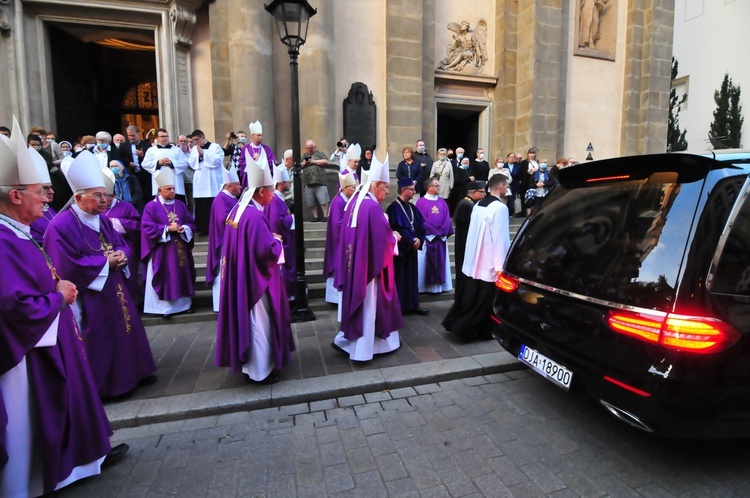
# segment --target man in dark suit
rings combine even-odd
[[[123,154],[123,162],[130,169],[130,173],[136,177],[141,188],[145,202],[153,198],[152,191],[152,175],[147,171],[141,168],[141,161],[143,160],[146,150],[152,145],[146,140],[141,140],[141,133],[137,126],[132,125],[127,127],[126,132],[129,141],[120,148],[123,153],[127,148],[127,155]]]

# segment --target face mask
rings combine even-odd
[[[238,139],[239,143],[243,143],[243,144],[247,142],[247,137],[241,137]]]
[[[445,155],[441,155],[440,154],[439,159],[442,161],[446,160],[446,156]]]
[[[34,146],[33,148],[37,151],[41,151],[42,150],[42,146]]]
[[[480,153],[478,157],[480,160],[484,158],[484,153]]]
[[[70,151],[63,151],[63,153],[64,157],[68,157],[72,156],[72,152]]]
[[[74,148],[75,152],[80,152],[84,149],[80,146],[78,146]]]
[[[120,171],[119,168],[115,167],[111,167],[110,169],[112,173],[116,176],[118,176],[120,175]]]
[[[423,153],[425,152],[425,146],[420,146],[417,148],[418,152]]]
[[[464,169],[468,169],[469,165],[467,164],[460,164],[460,168]]]
[[[459,160],[463,158],[463,153],[459,153],[458,152],[457,157]]]
[[[87,144],[86,147],[88,150],[93,151],[96,146],[95,144]]]
[[[101,143],[97,144],[98,148],[102,150],[106,149],[108,146],[109,145],[104,143]]]
[[[539,165],[540,169],[545,170],[547,169],[547,165],[546,163],[542,163]]]

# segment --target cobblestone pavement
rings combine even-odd
[[[743,442],[686,443],[662,440],[638,432],[617,421],[595,405],[563,391],[528,370],[511,372],[262,410],[165,423],[117,431],[112,442],[127,442],[131,448],[125,459],[98,476],[76,484],[57,494],[62,497],[140,496],[239,497],[401,496],[426,497],[455,496],[557,496],[561,497],[638,496],[750,496],[750,476],[747,471],[750,457]]]
[[[452,300],[424,303],[431,313],[425,316],[409,315],[404,317],[404,327],[400,328],[401,347],[393,354],[377,356],[373,361],[363,364],[353,362],[330,346],[338,330],[335,308],[325,312],[318,312],[316,321],[293,324],[296,348],[291,361],[281,372],[281,381],[310,378],[356,371],[415,364],[503,351],[502,347],[494,340],[466,342],[444,330],[441,323],[452,304]],[[152,385],[138,388],[128,399],[135,400],[234,388],[245,386],[245,376],[231,373],[228,368],[214,366],[216,330],[217,321],[158,325],[147,327],[147,333],[157,367],[157,382]]]

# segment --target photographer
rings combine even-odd
[[[330,162],[339,164],[340,172],[342,172],[347,168],[348,158],[346,152],[348,145],[348,141],[344,136],[337,143],[337,148],[331,155],[329,160]]]
[[[237,168],[240,154],[242,148],[247,142],[247,134],[243,131],[239,131],[237,132],[230,132],[226,134],[226,141],[223,147],[225,157],[230,157],[228,165],[228,169]],[[235,139],[238,143],[233,143]]]
[[[316,145],[314,141],[308,140],[301,160],[302,174],[302,180],[304,189],[306,206],[312,210],[312,222],[327,221],[329,198],[325,167],[328,163],[326,156],[323,152],[316,149]],[[322,211],[323,216],[319,218],[318,211],[318,203]]]

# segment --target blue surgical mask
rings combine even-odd
[[[246,143],[247,141],[247,137],[240,137],[238,140],[239,143]]]
[[[464,163],[462,164],[460,164],[460,168],[464,169],[468,169],[469,165]]]
[[[119,168],[115,167],[111,167],[110,169],[115,176],[119,176],[120,175],[120,171]]]
[[[444,155],[440,155],[439,158],[442,162],[443,161],[446,159],[446,156]]]
[[[87,144],[86,147],[88,150],[93,151],[96,146],[95,144]]]
[[[64,157],[68,157],[72,156],[72,152],[70,151],[63,151],[63,155]]]
[[[423,153],[425,152],[425,146],[420,146],[417,148],[418,152]]]
[[[463,158],[463,153],[457,153],[457,157],[459,160]]]
[[[108,144],[104,143],[98,143],[97,146],[101,149],[103,150],[107,148],[108,146]]]
[[[545,170],[547,169],[547,163],[542,163],[539,165],[540,169]]]

